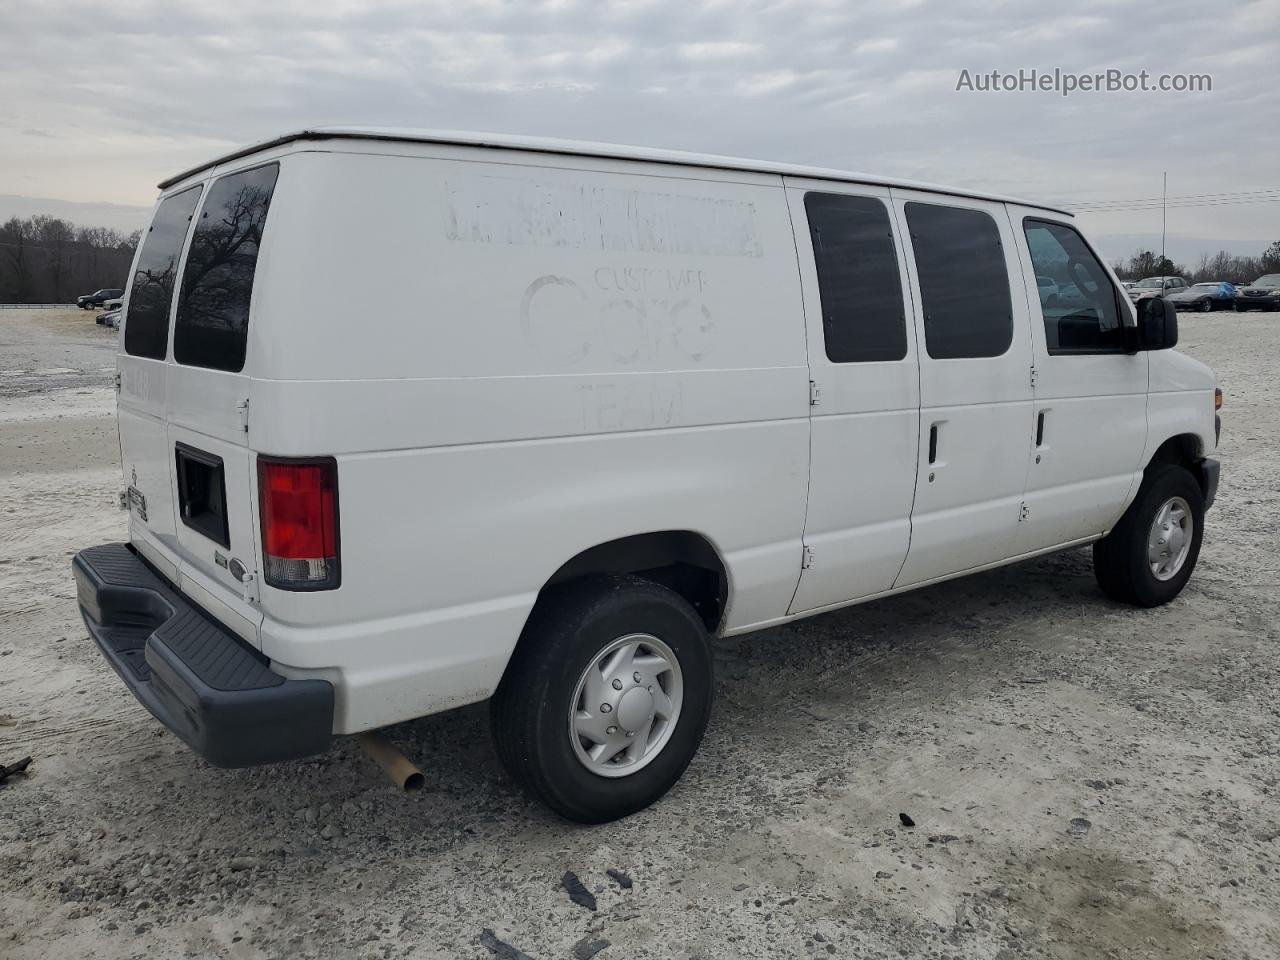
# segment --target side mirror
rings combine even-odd
[[[1136,349],[1141,350],[1160,350],[1175,347],[1178,341],[1178,331],[1177,312],[1175,306],[1162,296],[1142,298],[1137,303],[1137,340]]]

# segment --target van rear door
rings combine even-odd
[[[173,486],[177,521],[175,535],[182,589],[254,644],[261,615],[255,604],[259,572],[254,460],[247,443],[249,383],[246,359],[254,277],[280,164],[272,162],[222,176],[210,182],[192,231],[174,312],[172,363],[169,367],[165,408],[168,465]]]
[[[120,351],[117,357],[118,390],[117,413],[122,463],[130,512],[131,539],[144,554],[171,579],[177,580],[177,529],[166,422],[169,328],[175,288],[183,250],[202,192],[201,183],[162,197],[139,247],[127,300]]]

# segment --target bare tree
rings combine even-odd
[[[1270,244],[1261,257],[1260,269],[1264,272],[1280,272],[1280,241],[1276,241]]]
[[[30,222],[13,216],[0,229],[0,261],[6,268],[0,272],[0,297],[17,302],[29,302],[32,283],[31,272],[32,234]]]
[[[46,216],[36,216],[27,219],[11,218],[0,226],[0,302],[66,302],[78,295],[106,287],[127,287],[128,271],[141,231],[126,236],[106,227],[77,227],[64,220]]]

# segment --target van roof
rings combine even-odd
[[[292,142],[344,139],[445,144],[601,158],[619,159],[772,174],[913,189],[1001,202],[1011,202],[1073,216],[1072,212],[1043,204],[995,194],[916,181],[796,164],[721,156],[655,148],[517,135],[443,130],[349,126],[326,126],[303,129],[238,149],[186,170],[161,182],[158,187],[163,190],[215,166]]]

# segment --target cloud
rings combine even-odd
[[[762,44],[737,41],[713,41],[681,44],[678,49],[682,58],[693,61],[736,59],[759,54],[764,50]]]
[[[855,55],[860,55],[895,52],[899,47],[899,39],[892,37],[885,37],[861,42],[854,49]]]
[[[216,4],[191,0],[46,0],[6,6],[0,47],[0,184],[15,183],[32,195],[150,206],[156,181],[229,148],[307,125],[334,123],[495,130],[753,156],[874,172],[1033,196],[1115,199],[1150,196],[1161,171],[1170,171],[1170,193],[1208,193],[1279,186],[1280,108],[1270,64],[1280,61],[1280,3],[1168,0],[1156,18],[1140,0],[1082,0],[1062,10],[998,0],[861,4],[839,0],[559,0],[542,4],[449,0],[220,0]],[[957,93],[958,72],[1055,68],[1084,73],[1109,69],[1212,72],[1212,94],[1147,94]],[[1191,208],[1176,215],[1199,236],[1265,236],[1274,231],[1276,205]],[[1146,212],[1091,217],[1113,234],[1148,233]]]
[[[754,74],[737,81],[735,88],[746,97],[756,97],[778,92],[794,85],[799,76],[792,70],[784,69]]]

